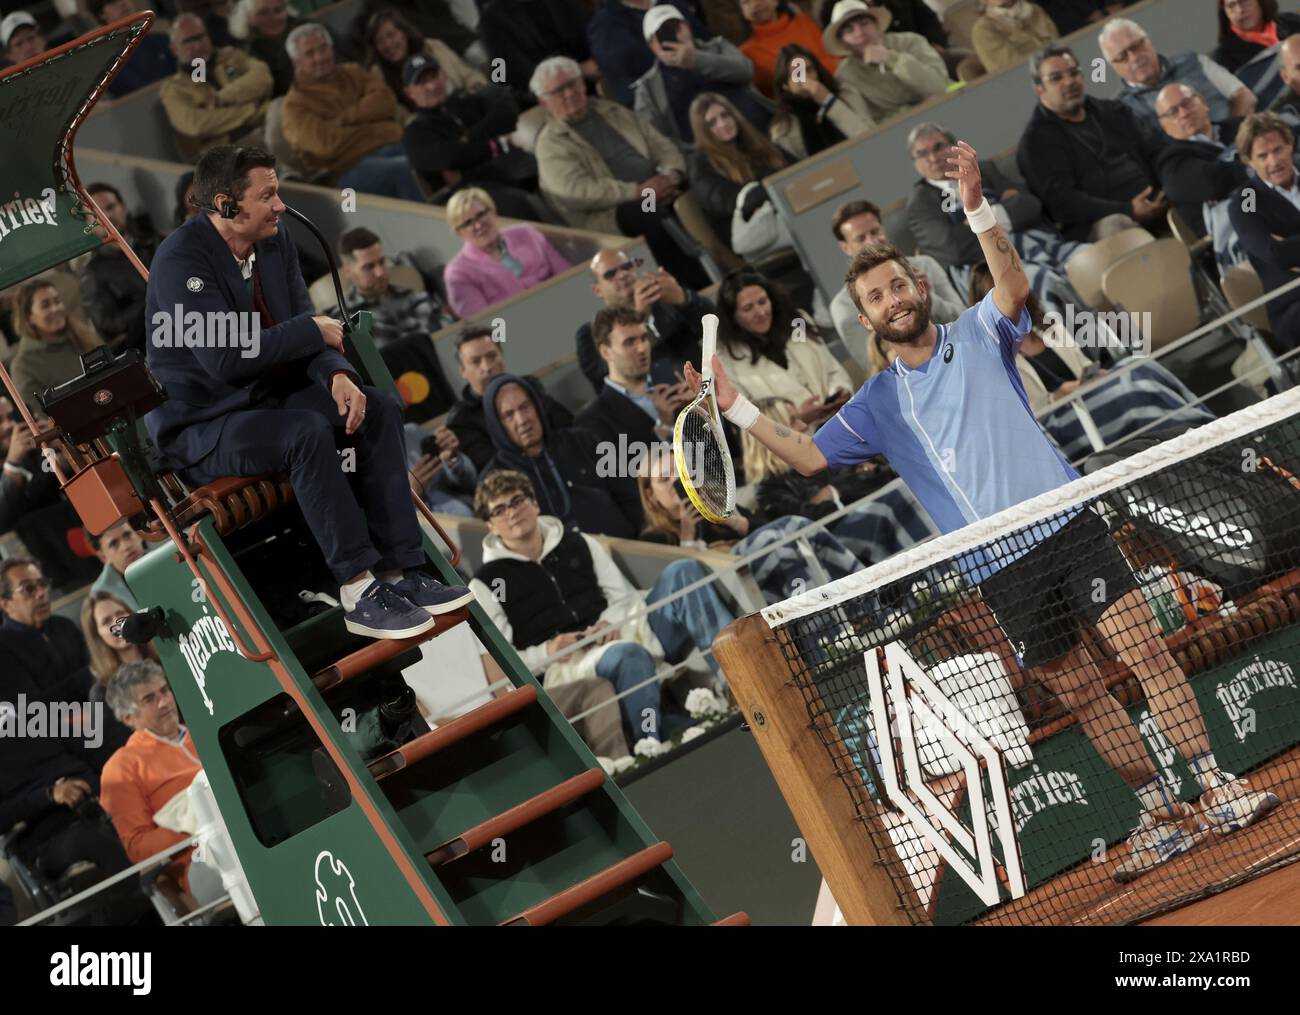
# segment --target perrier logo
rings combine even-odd
[[[181,652],[187,663],[209,714],[214,713],[214,704],[206,693],[206,670],[215,655],[220,652],[237,652],[229,632],[221,618],[210,615],[205,607],[203,616],[199,618],[189,632],[180,636],[178,641]]]

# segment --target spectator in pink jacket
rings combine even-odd
[[[471,187],[456,191],[446,205],[448,220],[464,242],[462,249],[452,258],[445,271],[445,283],[451,307],[459,317],[466,318],[489,306],[534,286],[568,269],[570,265],[539,231],[532,226],[520,224],[500,230],[495,205],[490,195],[480,188]]]

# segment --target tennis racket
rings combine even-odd
[[[702,318],[703,334],[701,373],[702,383],[696,398],[677,417],[674,429],[674,449],[678,475],[690,501],[704,518],[717,525],[734,513],[736,492],[733,464],[723,431],[714,392],[713,365],[719,319],[711,313]]]

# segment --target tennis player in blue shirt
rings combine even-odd
[[[1019,257],[984,199],[976,151],[962,141],[950,153],[948,177],[958,181],[969,224],[977,236],[995,282],[994,290],[950,325],[936,325],[929,317],[927,292],[899,251],[888,245],[869,247],[855,258],[845,279],[863,323],[899,351],[893,364],[868,380],[846,405],[810,439],[763,417],[732,383],[715,357],[716,401],[724,415],[804,475],[850,466],[883,454],[944,533],[955,530],[1079,477],[1037,425],[1015,365],[1015,356],[1032,323],[1025,307],[1030,288]],[[1244,827],[1278,805],[1279,799],[1219,770],[1210,747],[1200,709],[1184,673],[1170,654],[1127,563],[1099,514],[1082,505],[962,555],[958,564],[986,601],[1025,668],[1039,667],[1050,687],[1073,712],[1097,751],[1131,787],[1142,803],[1140,822],[1112,876],[1123,882],[1193,847],[1213,830],[1223,835]],[[1166,737],[1188,761],[1203,792],[1194,806],[1176,800],[1157,774],[1136,729],[1080,642],[1079,622],[1094,624],[1138,678]],[[688,363],[685,376],[699,390],[699,374]]]

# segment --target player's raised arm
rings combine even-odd
[[[950,153],[947,177],[957,181],[966,214],[972,230],[976,233],[994,282],[994,300],[1000,312],[1012,321],[1018,321],[1030,293],[1029,283],[1019,256],[1007,233],[998,225],[982,191],[982,179],[976,152],[967,142],[958,141]]]
[[[813,475],[827,468],[828,461],[809,435],[800,434],[761,415],[748,399],[742,399],[727,375],[719,358],[715,354],[713,358],[714,392],[719,410],[734,424],[748,431],[762,444],[803,475]],[[702,378],[690,362],[685,365],[684,374],[693,391],[699,392]],[[730,411],[734,408],[744,415],[738,416]]]

